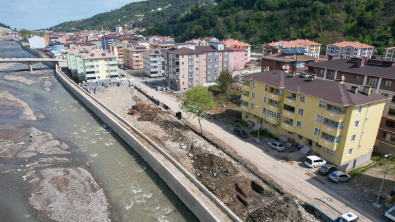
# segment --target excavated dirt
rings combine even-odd
[[[167,111],[161,109],[149,101],[140,93],[129,88],[117,87],[119,88],[109,88],[104,94],[95,94],[94,96],[149,137],[156,143],[164,148],[171,155],[176,159],[192,174],[236,214],[243,220],[248,221],[313,221],[300,205],[297,199],[290,195],[279,193],[282,189],[269,178],[262,180],[257,177],[236,160],[214,146],[208,141],[201,137],[183,123],[179,121]],[[143,102],[150,105],[150,111],[145,108],[137,114],[133,115],[128,115],[128,111],[133,104],[140,104]]]

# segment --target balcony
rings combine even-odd
[[[96,64],[93,62],[85,62],[85,64],[84,62],[85,66],[93,66]]]
[[[293,120],[292,122],[289,120],[284,120],[286,121],[282,121],[281,124],[281,128],[288,131],[294,132]]]
[[[94,73],[92,74],[86,74],[86,78],[96,78],[96,74]]]
[[[243,81],[243,85],[246,86],[250,86],[250,81]]]
[[[109,64],[117,64],[117,62],[114,58],[113,60],[109,60]]]

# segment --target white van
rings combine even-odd
[[[304,163],[307,166],[313,168],[323,166],[326,164],[326,161],[321,158],[317,156],[311,155],[313,156],[307,156]]]

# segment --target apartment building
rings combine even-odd
[[[71,72],[74,79],[80,81],[78,82],[85,81],[104,79],[119,77],[118,72],[118,68],[116,58],[117,57],[103,50],[99,50],[94,47],[89,48],[87,47],[77,49],[73,48],[67,50],[66,56],[68,68]]]
[[[124,65],[134,70],[135,69],[143,69],[143,52],[148,51],[150,50],[146,48],[141,46],[131,46],[129,47],[125,47],[123,48],[124,54],[124,59],[123,57],[124,63]]]
[[[157,42],[156,42],[149,43],[150,47],[149,48],[153,50],[156,50],[161,51],[169,49],[173,47],[174,45],[174,43],[165,43]]]
[[[298,75],[303,72],[303,71],[308,69],[308,67],[306,67],[306,64],[314,63],[314,62],[319,59],[305,54],[306,51],[303,49],[299,50],[284,50],[279,53],[272,54],[268,55],[262,57],[262,61],[261,65],[263,69],[264,68],[268,67],[270,71],[271,70],[286,70],[294,72]]]
[[[178,91],[184,91],[196,85],[202,85],[213,84],[222,70],[228,69],[232,69],[234,61],[234,50],[225,47],[223,43],[210,43],[210,46],[197,46],[193,43],[179,43],[174,45],[174,48],[170,49],[164,51],[164,58],[165,74],[166,80],[169,84],[171,89]]]
[[[322,44],[313,41],[300,39],[295,39],[297,40],[285,41],[281,41],[269,43],[265,44],[263,48],[263,55],[268,55],[278,53],[284,50],[295,50],[302,49],[306,51],[305,55],[307,55],[315,58],[319,58],[321,46]]]
[[[357,42],[344,41],[342,42],[327,45],[326,57],[327,56],[331,56],[340,58],[344,58],[348,59],[354,57],[358,57],[371,58],[373,51],[374,47],[369,45]]]
[[[390,48],[386,48],[386,51],[385,58],[383,59],[387,60],[391,60],[395,61],[395,47],[388,47]]]
[[[363,165],[369,161],[372,153],[381,118],[377,113],[382,113],[387,99],[380,94],[372,93],[369,86],[364,87],[363,92],[359,91],[357,87],[349,87],[338,82],[316,79],[313,75],[309,77],[296,76],[292,73],[286,73],[282,71],[269,71],[260,73],[243,76],[242,95],[241,107],[243,120],[252,122],[267,130],[273,134],[279,136],[281,140],[286,141],[291,144],[297,143],[302,145],[313,153],[338,166],[345,171]]]
[[[242,41],[237,40],[228,38],[230,39],[221,41],[221,43],[225,44],[226,47],[231,47],[229,48],[236,47],[240,47],[245,49],[245,58],[246,62],[250,61],[250,56],[251,52],[250,51],[251,45]]]
[[[151,50],[153,51],[147,51],[143,52],[143,67],[144,75],[148,76],[149,77],[161,77],[164,75],[163,64],[164,59],[161,55],[161,52],[156,50],[157,51]]]
[[[377,135],[376,146],[376,151],[382,153],[393,153],[395,156],[395,74],[395,61],[389,60],[379,60],[363,58],[353,58],[349,59],[343,59],[331,60],[324,62],[307,64],[309,73],[315,73],[317,77],[325,80],[332,81],[342,78],[344,79],[344,84],[350,86],[357,85],[361,90],[366,85],[371,86],[373,94],[378,94],[390,98],[387,102],[383,113],[377,113],[377,115],[382,117],[380,127]],[[392,81],[394,81],[394,85],[392,85]]]
[[[117,43],[117,37],[115,36],[108,35],[106,36],[101,37],[101,42],[102,48],[103,50],[107,50],[108,49],[108,45],[113,43]]]
[[[108,52],[109,52],[114,55],[119,59],[123,59],[123,48],[127,45],[120,43],[111,43],[113,44],[108,44]]]

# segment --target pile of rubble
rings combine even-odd
[[[92,94],[103,93],[105,93],[105,89],[111,87],[116,87],[120,86],[131,87],[133,88],[137,86],[137,83],[134,78],[129,78],[131,79],[125,78],[112,78],[114,79],[109,79],[93,81],[87,81],[89,82],[84,81],[81,83],[79,83],[79,86],[88,92]]]

